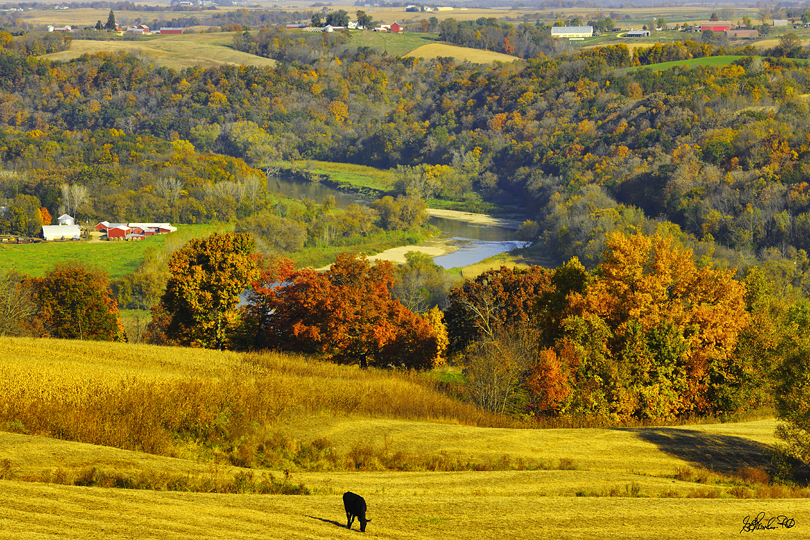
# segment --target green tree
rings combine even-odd
[[[326,24],[333,26],[344,27],[348,26],[349,18],[348,14],[345,10],[340,10],[333,12],[329,13],[326,18]]]
[[[28,282],[33,290],[32,299],[37,306],[37,312],[34,318],[33,329],[34,333],[46,337],[70,339],[106,341],[120,341],[124,339],[123,329],[118,318],[118,305],[111,296],[106,273],[77,262],[59,264],[41,278],[33,278]]]
[[[373,23],[373,20],[371,16],[367,15],[365,11],[359,10],[356,13],[358,25],[363,27],[367,29],[370,28]]]
[[[242,233],[214,234],[207,238],[193,240],[173,253],[169,265],[171,276],[161,300],[158,312],[167,314],[169,321],[166,328],[166,337],[184,345],[194,345],[221,350],[228,345],[229,336],[235,329],[238,319],[240,297],[258,275],[255,260],[251,256],[255,248],[255,243],[249,234]]]
[[[393,286],[392,293],[402,304],[415,313],[424,313],[433,307],[444,308],[447,303],[449,290],[458,282],[459,278],[455,278],[435,263],[429,255],[416,251],[410,251],[405,254],[406,264],[399,266],[396,271],[396,280]]]
[[[117,26],[115,16],[113,10],[110,10],[108,17],[108,19],[105,25],[105,29],[109,31],[115,31]]]
[[[783,353],[783,358],[774,375],[775,385],[774,393],[778,418],[785,423],[777,426],[776,436],[784,442],[777,450],[791,458],[801,460],[805,465],[810,464],[810,337],[806,331],[810,321],[810,305],[806,300],[802,300],[791,309],[787,318],[787,330],[783,335],[783,340],[779,348]]]
[[[8,210],[0,213],[0,231],[5,230],[14,234],[31,237],[37,237],[42,231],[42,227],[43,223],[39,200],[36,196],[20,194],[13,199]]]

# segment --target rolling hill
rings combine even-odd
[[[8,359],[0,367],[0,426],[6,426],[0,434],[0,538],[336,538],[351,534],[346,529],[339,495],[349,490],[362,494],[369,503],[368,535],[390,538],[689,538],[722,538],[738,535],[747,515],[786,516],[795,521],[797,534],[810,519],[805,490],[769,485],[761,469],[767,462],[764,452],[773,442],[774,420],[707,425],[606,429],[523,429],[516,427],[483,427],[495,419],[476,414],[464,404],[454,406],[422,379],[411,375],[326,365],[293,357],[250,355],[199,350],[70,341],[0,338]],[[206,410],[232,379],[242,392],[227,393],[228,413],[220,413],[220,439],[186,435],[156,453],[69,440],[70,417],[84,423],[84,406],[98,394],[123,425],[129,422],[117,396],[157,383],[171,401],[156,410],[161,423],[191,410]],[[235,421],[252,384],[265,379],[277,381],[267,403],[275,403],[277,415],[253,414],[244,425]],[[247,468],[233,465],[231,445],[252,439],[265,441],[257,452],[276,452],[277,464]],[[305,489],[301,495],[257,494],[252,487],[258,477],[269,475]],[[61,418],[62,433],[37,428],[36,409]],[[174,389],[194,382],[196,391],[178,400]],[[140,423],[154,424],[147,403],[140,404]],[[135,392],[146,401],[149,392]]]

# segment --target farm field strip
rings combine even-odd
[[[0,481],[0,538],[170,538],[174,539],[219,538],[247,539],[270,538],[357,538],[357,523],[351,531],[345,529],[345,519],[339,493],[346,484],[365,495],[371,519],[365,537],[439,539],[611,538],[712,539],[739,537],[744,518],[764,512],[767,517],[783,515],[794,520],[794,530],[764,531],[773,536],[798,538],[807,532],[810,508],[804,500],[731,500],[638,498],[546,497],[538,495],[508,496],[486,493],[467,483],[465,493],[445,494],[441,477],[433,478],[430,491],[419,495],[366,491],[362,473],[351,481],[340,485],[334,494],[306,496],[220,495],[112,490]]]

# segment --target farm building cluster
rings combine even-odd
[[[158,34],[164,35],[167,34],[183,34],[183,28],[165,27],[160,28],[158,31],[153,31],[146,25],[140,24],[133,26],[116,26],[116,31],[121,33],[130,34],[139,34],[143,35]],[[72,32],[73,28],[69,25],[59,26],[48,25],[46,28],[48,32]]]
[[[176,231],[178,229],[169,223],[111,223],[106,221],[102,221],[95,226],[95,230],[104,234],[108,240],[141,240],[147,237]]]
[[[103,220],[95,226],[94,230],[101,234],[101,239],[122,241],[129,240],[141,240],[147,237],[176,231],[178,229],[169,223],[112,223]],[[57,218],[58,225],[46,225],[42,227],[42,236],[45,241],[58,241],[81,240],[85,232],[84,228],[76,223],[74,218],[65,214]]]
[[[742,25],[734,25],[730,22],[717,21],[703,23],[696,25],[682,25],[676,24],[668,25],[664,28],[655,28],[658,30],[701,32],[708,30],[715,32],[723,32],[727,38],[738,39],[755,38],[759,37],[759,32],[755,29],[749,29]],[[560,26],[551,28],[552,37],[574,40],[579,40],[599,35],[592,26]],[[651,37],[651,31],[646,28],[642,30],[632,30],[626,31],[625,37],[634,38]],[[781,22],[788,22],[776,20],[772,22],[776,26],[784,26]],[[621,28],[614,28],[612,32],[622,32]]]

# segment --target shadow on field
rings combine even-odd
[[[321,522],[332,524],[339,527],[344,528],[346,528],[346,523],[344,522],[339,522],[322,518],[307,515],[306,517],[316,520],[323,521]]]
[[[770,446],[740,437],[704,433],[691,430],[668,428],[630,428],[625,430],[635,433],[642,439],[657,445],[662,451],[672,456],[689,462],[697,466],[723,473],[729,473],[745,467],[767,467],[771,462],[765,452]]]

